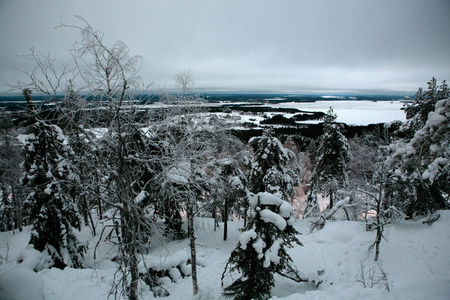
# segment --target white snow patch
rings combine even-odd
[[[0,300],[39,300],[44,299],[44,293],[43,295],[44,285],[42,277],[38,274],[27,268],[15,268],[4,272],[0,274]]]
[[[271,246],[264,254],[264,260],[263,267],[265,268],[267,268],[272,264],[270,263],[279,264],[280,260],[278,253],[281,246],[281,240],[277,239],[278,240],[275,240]]]
[[[142,190],[136,197],[134,200],[134,202],[138,204],[139,203],[143,201],[148,195],[148,193],[146,191]]]
[[[251,239],[256,239],[257,235],[254,229],[250,229],[250,230],[244,232],[239,236],[239,240],[241,249],[245,250],[247,249],[247,245]]]
[[[275,225],[278,229],[283,230],[286,228],[287,224],[286,220],[281,216],[279,214],[275,213],[268,209],[264,209],[259,212],[261,219],[262,220],[267,223],[271,223]]]

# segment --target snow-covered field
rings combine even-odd
[[[421,219],[409,220],[401,223],[385,226],[385,239],[381,244],[381,267],[387,274],[387,281],[377,280],[381,270],[373,260],[373,253],[368,254],[367,249],[375,238],[375,232],[366,232],[364,223],[343,221],[328,222],[322,230],[309,234],[309,220],[299,220],[294,225],[302,234],[298,237],[304,246],[297,246],[289,251],[299,270],[308,278],[323,281],[318,287],[311,283],[297,283],[282,277],[276,276],[276,286],[272,290],[272,299],[450,299],[450,211],[440,211],[441,218],[430,226],[423,224]],[[48,300],[79,299],[106,299],[112,283],[115,271],[115,264],[105,258],[114,249],[105,244],[95,262],[92,258],[92,247],[87,256],[90,265],[97,265],[96,269],[47,269],[34,273],[24,262],[31,264],[38,258],[30,248],[21,257],[26,259],[17,267],[17,259],[27,245],[30,229],[28,226],[24,231],[14,234],[7,232],[0,233],[0,299],[43,299]],[[221,277],[226,261],[239,238],[241,222],[231,222],[228,241],[222,241],[222,225],[217,231],[213,231],[213,219],[197,218],[195,225],[199,266],[198,271],[200,291],[196,297],[192,296],[191,277],[179,278],[172,282],[166,278],[164,286],[171,293],[167,300],[184,299],[224,299],[221,295]],[[157,241],[148,259],[161,263],[182,256],[184,250],[188,254],[188,239],[161,244]],[[364,288],[357,278],[361,279],[361,264],[367,273],[374,272],[373,288]],[[142,299],[153,299],[153,294],[144,287],[141,289]],[[83,240],[90,239],[87,228],[78,237]],[[388,293],[381,283],[386,283],[391,286]],[[366,285],[372,285],[370,278],[366,278]],[[90,242],[91,248],[95,243],[95,239]],[[230,278],[226,278],[225,284],[230,283]]]
[[[292,108],[296,108],[300,110],[311,111],[320,111],[326,113],[331,106],[338,117],[336,121],[346,123],[350,125],[366,125],[374,123],[387,123],[398,120],[401,121],[405,121],[405,113],[401,109],[404,105],[404,103],[400,101],[376,101],[378,102],[368,101],[343,100],[339,101],[327,101],[305,102],[293,102],[274,104],[267,104],[271,107]]]

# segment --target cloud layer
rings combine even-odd
[[[450,1],[385,0],[377,1],[253,1],[248,0],[210,1],[155,0],[149,1],[59,1],[5,0],[0,2],[0,79],[10,81],[18,73],[11,69],[28,70],[27,62],[19,59],[18,55],[27,53],[28,48],[33,47],[44,53],[48,52],[61,61],[69,59],[68,50],[73,42],[80,39],[78,32],[70,29],[53,29],[61,23],[81,25],[73,15],[81,15],[97,30],[104,32],[108,44],[120,39],[129,46],[132,54],[141,54],[146,61],[141,75],[145,80],[170,89],[173,85],[173,77],[178,71],[189,69],[195,75],[196,88],[247,90],[274,90],[300,92],[324,91],[387,92],[413,92],[433,76],[439,80],[450,79],[450,17]]]

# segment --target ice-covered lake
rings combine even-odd
[[[285,108],[294,108],[307,111],[318,111],[327,112],[331,106],[338,117],[336,121],[357,125],[366,125],[374,123],[387,123],[398,120],[401,121],[405,121],[405,113],[401,109],[404,105],[404,103],[400,101],[379,101],[375,102],[371,101],[343,100],[339,101],[327,101],[305,102],[292,102],[273,104],[269,104],[266,106]]]

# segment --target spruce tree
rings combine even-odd
[[[348,185],[347,164],[350,158],[348,140],[341,132],[342,126],[334,122],[337,117],[331,106],[324,119],[323,128],[324,126],[324,132],[320,139],[317,162],[313,170],[311,180],[311,186],[307,198],[306,214],[308,215],[314,212],[318,212],[318,198],[317,194],[320,193],[330,198],[330,203],[329,207],[332,208],[335,202],[336,191]]]
[[[80,247],[73,230],[80,228],[80,220],[76,205],[69,196],[79,177],[73,172],[69,158],[73,154],[61,129],[55,125],[49,125],[42,121],[38,121],[30,127],[29,134],[25,137],[24,146],[25,160],[23,164],[23,176],[21,180],[22,184],[29,188],[30,192],[24,205],[29,206],[32,231],[30,243],[39,251],[46,251],[51,255],[55,267],[63,268],[67,266],[74,267],[82,267],[83,247]]]
[[[422,214],[433,212],[438,209],[446,209],[450,206],[444,195],[449,194],[449,163],[450,157],[448,141],[450,137],[448,132],[449,116],[449,91],[445,80],[439,88],[434,77],[428,83],[428,88],[425,92],[420,88],[413,103],[405,107],[407,121],[400,129],[400,134],[405,137],[390,146],[396,152],[392,155],[391,172],[394,180],[392,185],[386,186],[390,193],[404,194],[399,207],[403,206],[407,215]],[[405,195],[401,190],[409,191]]]
[[[263,136],[250,139],[249,144],[254,153],[252,160],[251,171],[249,178],[249,190],[254,193],[265,191],[275,194],[282,199],[289,202],[295,191],[294,186],[298,183],[298,179],[293,171],[285,167],[290,161],[295,159],[295,154],[290,150],[285,148],[274,134],[273,130],[269,129],[263,133]]]
[[[291,171],[285,168],[285,164],[293,155],[291,151],[284,148],[271,131],[266,131],[263,136],[251,139],[249,143],[253,148],[254,154],[252,162],[252,168],[249,181],[250,190],[254,193],[249,195],[250,209],[249,214],[250,220],[240,236],[238,245],[231,254],[224,273],[239,273],[239,278],[223,289],[224,296],[236,299],[265,299],[270,297],[270,290],[275,285],[274,274],[276,273],[297,281],[302,281],[286,250],[296,244],[301,245],[296,236],[298,232],[292,227],[293,220],[291,216],[292,206],[288,201],[293,192],[293,185],[295,180]]]

